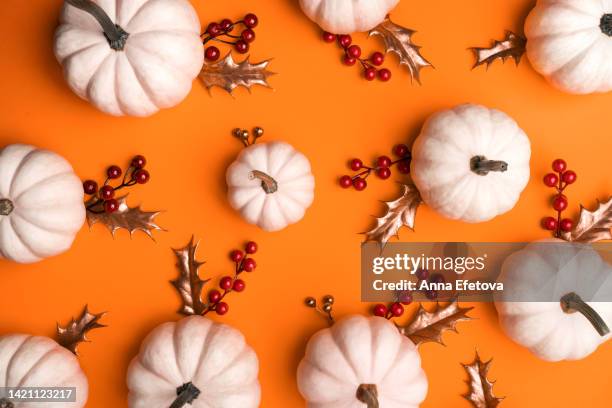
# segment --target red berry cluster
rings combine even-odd
[[[391,175],[391,167],[396,165],[400,173],[409,175],[410,171],[411,153],[407,145],[403,144],[398,144],[393,149],[393,153],[398,159],[393,160],[387,156],[382,156],[378,157],[373,167],[365,166],[362,160],[358,159],[353,159],[348,163],[351,170],[360,172],[352,176],[346,175],[340,176],[339,183],[342,188],[348,188],[352,186],[358,191],[364,190],[367,186],[366,178],[374,171],[380,179],[388,179]]]
[[[251,43],[255,41],[255,31],[253,30],[258,24],[258,18],[254,13],[249,13],[244,16],[242,20],[234,22],[229,19],[224,19],[219,22],[211,22],[202,36],[205,45],[211,40],[226,44],[232,45],[237,52],[243,54],[248,52]],[[220,50],[215,46],[212,45],[205,48],[205,58],[209,61],[215,61],[219,59],[220,55]],[[241,25],[245,28],[237,35],[232,33],[235,27]]]
[[[567,169],[567,165],[565,161],[561,159],[555,159],[552,164],[553,173],[549,173],[545,175],[543,181],[545,185],[556,190],[556,194],[552,198],[552,207],[557,213],[557,217],[546,217],[542,219],[542,227],[547,230],[554,231],[554,237],[560,237],[563,232],[568,232],[572,230],[574,224],[571,219],[562,217],[563,211],[567,209],[568,205],[567,197],[563,193],[567,186],[574,183],[577,178],[576,172]]]
[[[352,43],[352,37],[347,34],[337,35],[327,32],[323,32],[322,38],[326,42],[330,43],[336,41],[344,52],[343,63],[348,66],[354,66],[358,60],[363,69],[363,75],[366,80],[371,81],[378,77],[381,81],[385,82],[391,79],[391,71],[386,68],[377,69],[384,63],[384,54],[380,52],[373,52],[368,59],[361,58],[362,54],[361,46]]]
[[[145,157],[141,155],[136,155],[124,173],[118,165],[111,165],[106,172],[106,179],[101,188],[98,188],[98,183],[93,180],[87,180],[83,182],[84,194],[91,196],[87,206],[87,210],[94,213],[113,213],[119,209],[119,202],[115,197],[118,190],[138,184],[146,184],[150,179],[150,173],[144,169],[147,162]],[[121,184],[114,187],[110,184],[111,180],[119,179],[123,174],[123,178]]]
[[[233,250],[230,254],[230,258],[235,264],[235,271],[233,276],[224,276],[219,280],[219,289],[213,289],[208,292],[208,299],[209,303],[204,315],[214,310],[218,315],[225,315],[229,310],[229,305],[222,300],[231,292],[243,292],[246,286],[245,281],[238,277],[244,272],[253,272],[256,267],[256,263],[254,259],[248,256],[257,253],[258,245],[252,241],[246,244],[244,248],[244,252],[240,250]]]

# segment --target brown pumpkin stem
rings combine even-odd
[[[257,170],[253,170],[249,175],[249,179],[257,179],[261,180],[261,184],[262,188],[266,193],[266,194],[270,194],[275,193],[278,189],[278,184],[276,180],[267,174],[261,171]]]
[[[10,401],[4,398],[1,398],[0,401],[0,408],[14,408],[14,404]]]
[[[367,405],[367,408],[379,408],[378,396],[377,387],[375,384],[361,384],[358,388],[356,394],[356,398],[360,401]]]
[[[600,24],[599,26],[601,31],[608,36],[612,37],[612,14],[608,13],[607,14],[603,14],[600,20]]]
[[[124,48],[128,38],[129,34],[118,25],[113,22],[105,11],[97,4],[90,0],[66,0],[67,3],[88,13],[96,19],[102,28],[111,48],[117,51],[122,51]]]
[[[14,209],[14,206],[12,202],[8,199],[0,199],[0,216],[7,216],[11,214]]]
[[[169,408],[181,408],[188,404],[192,404],[193,401],[198,398],[201,392],[192,382],[188,382],[177,388],[177,397],[174,401]]]
[[[474,156],[470,161],[470,168],[473,173],[480,175],[485,176],[491,171],[499,172],[503,172],[507,171],[508,167],[508,163],[504,161],[488,160],[483,156]]]
[[[610,329],[598,313],[590,306],[580,298],[580,296],[573,292],[564,295],[561,299],[561,306],[564,312],[568,314],[578,312],[582,314],[593,326],[600,336],[604,336],[610,333]]]

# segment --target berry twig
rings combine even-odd
[[[344,175],[339,178],[339,183],[342,188],[348,188],[352,186],[358,191],[364,190],[367,186],[366,180],[373,171],[380,179],[388,179],[391,175],[391,168],[396,165],[400,173],[409,175],[410,171],[411,153],[407,145],[403,144],[398,144],[393,148],[393,152],[398,158],[393,160],[387,156],[382,156],[378,157],[373,167],[366,166],[361,159],[352,159],[349,163],[349,169],[359,172],[352,176]]]
[[[259,138],[263,136],[264,132],[264,129],[260,127],[254,127],[251,133],[249,130],[245,129],[236,128],[232,130],[232,135],[240,140],[246,148],[247,147],[256,143]]]
[[[330,325],[332,325],[336,322],[333,316],[333,305],[335,300],[332,295],[327,295],[322,298],[323,305],[319,308],[315,297],[309,297],[305,299],[305,304],[307,307],[315,309],[319,313],[324,316]]]
[[[542,219],[541,224],[543,228],[553,232],[554,237],[560,238],[563,232],[568,232],[572,230],[574,224],[571,219],[562,217],[563,211],[567,209],[568,205],[567,197],[563,194],[568,185],[572,184],[576,181],[577,177],[576,173],[571,170],[567,170],[567,165],[565,161],[561,159],[555,159],[552,164],[553,173],[549,173],[544,176],[543,181],[545,185],[556,190],[556,194],[552,197],[552,208],[557,212],[556,217],[549,216]]]
[[[367,59],[361,58],[362,52],[360,45],[352,44],[352,37],[347,34],[337,35],[324,31],[322,37],[325,42],[331,43],[337,40],[338,45],[341,47],[344,53],[342,61],[346,66],[354,66],[358,60],[362,66],[364,78],[369,81],[373,80],[378,76],[379,80],[385,82],[391,80],[391,72],[388,68],[377,69],[376,67],[381,66],[384,62],[384,54],[378,51],[371,54],[371,56]]]
[[[255,41],[255,33],[253,29],[258,25],[258,17],[252,13],[247,13],[242,20],[234,22],[229,19],[223,19],[220,23],[212,22],[208,25],[206,31],[201,35],[204,46],[211,41],[232,45],[237,52],[244,54],[248,52],[251,43]],[[211,45],[205,48],[205,57],[207,61],[215,61],[219,59],[220,55],[220,49],[213,45]],[[230,34],[237,26],[245,26],[239,35]]]

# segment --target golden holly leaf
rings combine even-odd
[[[195,257],[199,242],[194,243],[193,235],[190,241],[184,248],[172,249],[177,258],[177,267],[179,274],[176,280],[171,281],[172,285],[177,289],[182,301],[182,305],[178,312],[185,315],[202,315],[207,309],[209,305],[202,301],[202,293],[204,285],[210,280],[203,280],[199,278],[199,269],[205,262],[197,261]]]
[[[98,328],[107,327],[104,325],[99,323],[99,321],[106,313],[93,314],[89,312],[88,307],[86,305],[80,317],[76,321],[73,317],[70,322],[66,327],[62,327],[57,323],[57,343],[69,350],[76,355],[78,355],[77,349],[79,344],[88,340],[86,336],[89,331]]]
[[[504,398],[502,397],[496,397],[493,393],[493,389],[494,381],[491,381],[487,378],[492,359],[484,363],[476,351],[474,362],[470,364],[462,364],[469,376],[469,382],[470,390],[467,394],[463,395],[476,408],[492,408],[497,407]]]
[[[399,229],[404,226],[414,229],[415,220],[417,208],[422,201],[420,194],[414,185],[410,185],[402,184],[403,192],[401,196],[396,200],[384,203],[387,207],[387,212],[383,217],[377,218],[377,225],[371,230],[365,233],[366,237],[366,241],[376,241],[384,246],[392,236],[398,236]]]
[[[580,214],[578,222],[572,231],[563,233],[562,238],[570,242],[591,243],[603,240],[612,240],[612,234],[611,230],[612,226],[612,197],[610,197],[607,202],[602,203],[598,201],[598,208],[593,211],[588,211],[585,207],[581,206]]]
[[[240,86],[245,87],[250,92],[252,86],[259,85],[271,88],[267,81],[268,77],[275,74],[266,69],[270,61],[269,59],[255,64],[250,64],[248,55],[242,62],[236,63],[230,52],[226,57],[216,62],[204,64],[200,74],[201,79],[208,90],[216,86],[222,88],[232,95],[234,89]]]
[[[504,63],[509,56],[514,59],[517,66],[520,62],[521,58],[525,52],[526,40],[525,38],[510,31],[506,31],[505,38],[501,41],[495,40],[493,46],[486,48],[475,47],[471,48],[475,55],[476,61],[472,68],[475,68],[481,65],[486,64],[487,67],[497,59],[501,59]]]
[[[464,308],[460,307],[456,298],[446,306],[441,306],[437,302],[434,309],[430,312],[425,309],[421,303],[416,313],[408,324],[404,326],[397,326],[401,333],[409,338],[417,346],[424,343],[433,342],[444,345],[442,338],[443,333],[447,331],[452,331],[457,332],[456,326],[457,322],[470,320],[474,319],[466,314],[474,307]]]
[[[124,229],[128,231],[131,237],[135,231],[139,231],[143,232],[153,239],[152,230],[163,230],[154,220],[161,212],[146,212],[141,210],[140,206],[132,208],[127,205],[127,195],[117,198],[119,205],[118,210],[113,213],[105,213],[101,205],[96,206],[87,210],[87,221],[90,228],[97,223],[101,223],[107,227],[113,236],[115,236],[115,232],[120,229]],[[87,206],[95,202],[96,198],[92,198],[86,205]]]
[[[379,35],[383,40],[387,53],[392,52],[398,55],[401,65],[406,65],[410,73],[411,77],[415,79],[420,85],[420,72],[422,68],[430,66],[433,67],[420,53],[421,48],[412,42],[412,37],[416,31],[403,27],[392,22],[388,15],[384,21],[369,32],[370,36],[375,35]]]

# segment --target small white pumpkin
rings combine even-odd
[[[25,145],[16,144],[8,146],[0,151],[0,256],[19,263],[31,263],[62,253],[70,248],[75,237],[85,220],[84,194],[81,182],[67,161],[55,153]]]
[[[0,387],[61,387],[76,388],[75,402],[32,403],[12,402],[0,398],[0,407],[18,408],[36,406],[45,406],[61,408],[80,408],[85,406],[88,396],[88,382],[75,355],[49,338],[19,334],[12,334],[0,336]]]
[[[362,32],[370,30],[382,22],[392,9],[398,4],[399,0],[300,0],[300,5],[304,13],[324,30],[334,34],[350,34],[356,32]]]
[[[301,153],[285,142],[254,143],[242,150],[235,162],[231,164],[227,171],[226,177],[228,188],[228,198],[231,206],[240,212],[244,219],[251,224],[255,224],[266,231],[278,231],[302,219],[306,210],[311,204],[314,198],[314,187],[315,183],[309,160]]]
[[[324,329],[315,334],[308,343],[305,356],[298,367],[297,378],[299,391],[306,400],[308,407],[315,408],[378,408],[416,408],[425,398],[428,386],[416,346],[406,337],[400,334],[397,328],[386,319],[379,317],[367,317],[356,315],[342,319],[329,328]]]
[[[66,79],[72,90],[82,98],[89,101],[100,110],[112,115],[148,116],[163,108],[169,108],[181,102],[190,92],[193,80],[199,73],[203,64],[203,46],[200,36],[200,23],[196,13],[188,0],[66,0],[60,18],[61,23],[55,34],[55,55],[63,66]]]
[[[529,179],[530,173],[529,162],[531,153],[529,140],[514,120],[503,112],[478,105],[468,104],[436,113],[427,120],[413,146],[411,168],[412,178],[424,202],[436,211],[446,217],[472,223],[487,221],[512,209],[518,200]]]
[[[607,92],[612,90],[612,66],[609,62],[612,58],[612,2],[599,0],[539,0],[527,19],[525,26],[525,33],[528,40],[526,48],[531,65],[554,85],[564,91],[576,94],[584,94],[596,92]]]
[[[195,408],[254,408],[260,405],[260,386],[258,380],[259,365],[256,354],[245,342],[244,336],[237,330],[227,325],[216,323],[202,316],[189,316],[177,322],[167,322],[154,329],[143,342],[139,355],[131,362],[127,376],[130,408],[180,408],[189,406]]]
[[[577,360],[588,356],[603,342],[610,338],[609,329],[612,325],[612,269],[591,246],[556,240],[546,240],[529,244],[526,248],[514,253],[505,260],[498,281],[504,283],[504,291],[496,296],[496,306],[501,326],[510,338],[527,349],[545,361]]]

